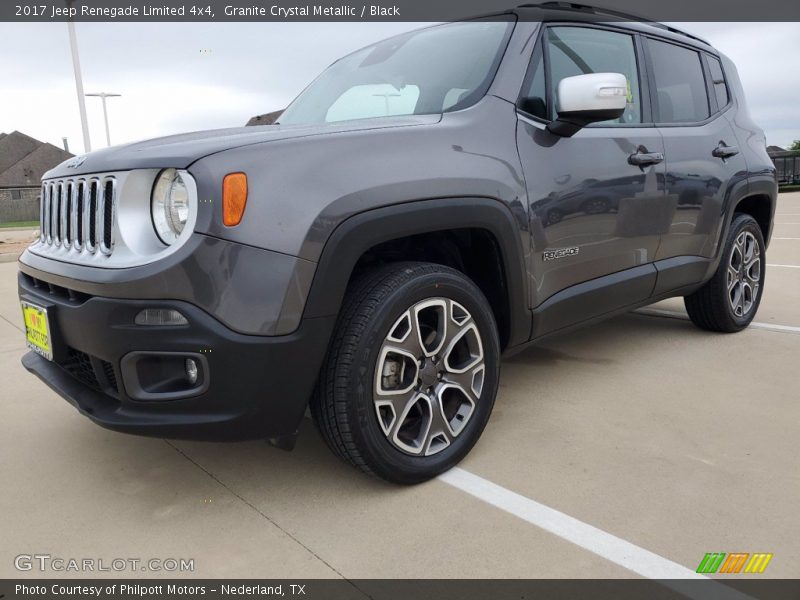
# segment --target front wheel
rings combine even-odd
[[[713,331],[728,332],[737,332],[748,326],[755,316],[763,294],[765,278],[765,245],[760,227],[752,216],[745,214],[737,214],[732,221],[722,254],[722,258],[715,274],[704,286],[684,299],[685,307],[690,318],[700,328]]]
[[[349,288],[311,406],[312,414],[324,439],[338,456],[366,472],[396,483],[410,484],[427,480],[449,469],[466,455],[480,436],[492,410],[498,383],[500,351],[497,330],[490,306],[477,286],[457,270],[429,263],[395,263],[366,274]]]

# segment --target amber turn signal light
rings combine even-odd
[[[223,183],[223,221],[225,226],[236,226],[241,222],[246,206],[248,190],[246,174],[240,172],[227,174],[224,178]]]

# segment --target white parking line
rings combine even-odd
[[[800,238],[796,237],[774,237],[771,239],[776,240],[800,240]]]
[[[438,477],[439,480],[603,558],[646,578],[662,580],[680,580],[695,579],[706,580],[701,589],[680,581],[659,581],[664,585],[674,589],[689,597],[701,599],[714,598],[736,598],[742,600],[751,598],[715,581],[710,580],[690,569],[559,511],[523,496],[463,469],[456,467]]]
[[[796,265],[776,264],[772,264],[768,263],[767,265],[768,267],[787,268],[793,268],[797,269],[800,268],[800,265]]]
[[[649,316],[655,316],[680,319],[681,320],[689,320],[689,316],[682,312],[651,308],[645,308],[634,311],[636,313]],[[753,321],[748,327],[786,333],[800,334],[800,327],[759,322]]]

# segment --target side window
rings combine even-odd
[[[705,55],[706,61],[709,69],[719,110],[723,108],[729,103],[729,95],[720,61],[716,58],[709,55]]]
[[[659,123],[688,123],[701,121],[710,117],[708,94],[699,53],[690,49],[665,42],[649,39],[648,46],[652,61],[656,92],[656,112],[655,121]]]
[[[551,108],[551,119],[557,106],[556,97],[559,81],[564,78],[584,74],[610,72],[625,74],[628,83],[627,106],[620,120],[605,122],[606,125],[637,123],[642,123],[640,89],[634,40],[631,35],[612,31],[582,27],[553,27],[547,29],[547,53],[549,57],[550,98],[548,104]]]

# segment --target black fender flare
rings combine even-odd
[[[527,272],[522,240],[528,238],[527,229],[521,229],[510,209],[498,200],[468,197],[412,201],[362,212],[348,218],[336,227],[323,248],[309,292],[302,319],[326,317],[338,314],[349,281],[356,263],[365,252],[377,244],[417,234],[468,228],[486,230],[494,236],[500,250],[508,293],[509,328],[507,348],[529,341],[531,318],[527,300]]]
[[[772,237],[774,226],[774,217],[777,204],[778,186],[774,172],[765,172],[767,173],[751,174],[748,180],[748,191],[747,196],[738,200],[737,204],[748,197],[757,196],[765,196],[770,198],[771,205],[770,210],[769,228],[765,235],[765,245],[768,246]],[[734,206],[733,212],[736,207]]]
[[[740,179],[733,185],[723,209],[724,214],[717,238],[717,247],[700,285],[704,284],[714,275],[722,258],[723,247],[738,206],[749,198],[757,196],[765,196],[770,198],[771,207],[770,211],[769,230],[765,238],[765,244],[768,245],[772,234],[774,217],[777,201],[777,184],[773,175],[757,175],[751,174]]]

